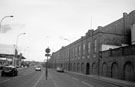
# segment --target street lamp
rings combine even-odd
[[[15,58],[17,58],[18,52],[17,48],[18,44],[19,37],[22,35],[27,34],[25,33],[21,33],[19,34],[18,34],[16,42],[15,53]],[[13,58],[13,65],[15,65],[16,64]]]
[[[22,35],[27,34],[25,33],[21,33],[19,34],[18,34],[16,42],[16,49],[17,49],[19,37]]]
[[[12,15],[10,16],[6,16],[1,19],[0,24],[0,31],[1,29],[1,24],[4,19],[8,17],[14,18],[13,17],[15,16]]]
[[[70,70],[70,47],[68,51],[69,53],[69,58],[68,67],[69,72]],[[67,42],[71,43],[69,39],[65,38],[62,40],[69,41]]]

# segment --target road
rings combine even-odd
[[[34,71],[36,70],[32,67],[28,68],[27,68],[19,70],[19,75],[15,77],[0,77],[0,87],[118,87],[118,86],[107,83],[97,80],[90,78],[91,77],[75,74],[69,73],[67,72],[63,73],[57,72],[53,69],[49,69],[48,72],[48,78],[46,81],[45,75],[45,71],[43,67],[42,70],[43,71]]]
[[[19,73],[18,76],[14,77],[1,77],[0,80],[0,87],[34,87],[35,84],[40,76],[41,76],[42,72],[34,72],[36,71],[32,68],[28,68],[20,70],[19,69]]]

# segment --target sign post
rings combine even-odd
[[[48,57],[51,55],[49,54],[50,52],[49,46],[48,48],[46,48],[45,52],[46,52],[45,56],[47,56],[46,67],[46,79],[47,81],[48,73]]]

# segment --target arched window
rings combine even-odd
[[[90,64],[88,62],[86,65],[86,74],[89,75],[90,73]]]
[[[77,65],[77,72],[79,72],[79,62]]]
[[[93,63],[92,66],[92,72],[95,76],[97,73],[97,68],[95,63]]]
[[[111,70],[111,77],[114,78],[119,78],[119,76],[118,65],[115,61],[112,65]]]
[[[105,63],[103,63],[102,68],[102,76],[107,76],[107,64]]]
[[[130,81],[135,81],[135,76],[134,78],[135,74],[134,71],[134,67],[132,63],[130,62],[126,62],[124,66],[124,71],[123,69],[124,73],[124,79]]]
[[[82,63],[81,66],[81,72],[84,73],[84,63]]]

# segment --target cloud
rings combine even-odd
[[[8,31],[12,31],[18,29],[19,29],[19,30],[24,28],[25,26],[25,24],[4,24],[6,25],[2,25],[1,28],[0,33],[7,33]]]
[[[5,33],[10,30],[11,30],[11,26],[8,24],[1,26],[0,34],[1,33]]]

